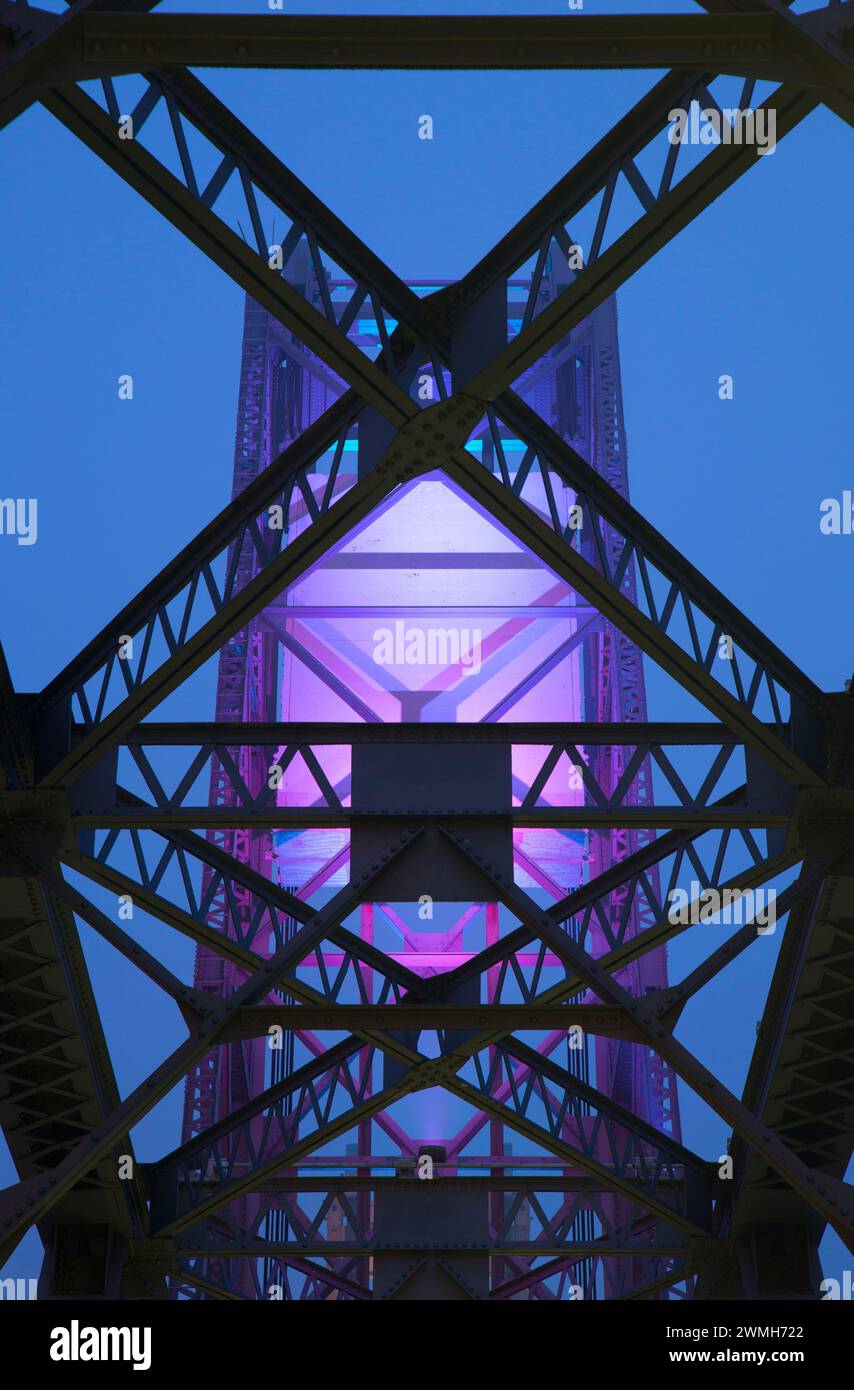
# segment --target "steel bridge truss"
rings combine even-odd
[[[32,1225],[46,1244],[41,1295],[253,1297],[391,1299],[429,1275],[465,1298],[589,1296],[597,1266],[611,1264],[610,1297],[816,1297],[817,1243],[829,1225],[854,1252],[854,1190],[843,1181],[854,1134],[854,707],[848,695],[823,693],[630,505],[625,495],[535,412],[515,388],[651,257],[757,162],[755,146],[720,143],[693,159],[665,137],[673,107],[723,108],[721,80],[740,78],[742,108],[768,83],[778,141],[822,103],[851,124],[854,110],[854,2],[793,16],[784,0],[701,0],[702,15],[515,19],[157,15],[156,0],[78,0],[61,16],[8,0],[0,2],[0,123],[39,101],[281,323],[338,396],[38,695],[17,694],[0,659],[0,862],[6,905],[0,918],[0,1116],[21,1180],[0,1195],[0,1252],[5,1259]],[[145,717],[376,510],[428,475],[441,475],[706,707],[708,723],[547,724],[350,724],[156,723]],[[668,68],[667,74],[460,282],[419,298],[186,69],[207,67]],[[681,981],[639,997],[628,988],[627,966],[704,921],[702,900],[680,921],[667,904],[686,871],[705,887],[748,894],[788,873],[777,911],[784,936],[743,1094],[737,1097],[674,1036],[685,1004],[762,934],[753,917]],[[426,847],[515,923],[440,976],[417,972],[346,925],[366,905],[401,901],[385,889]],[[116,1176],[133,1127],[216,1048],[267,1035],[276,1025],[299,1038],[310,1057],[127,1181]],[[731,1128],[732,1178],[566,1066],[557,1056],[572,1027],[646,1048]],[[120,1099],[79,939],[79,918],[178,1004],[188,1036],[138,1087]],[[326,773],[323,748],[424,747],[450,770],[459,747],[539,748],[535,773],[489,804],[461,779],[443,806],[415,784],[405,806],[383,794],[359,800]],[[214,841],[210,831],[340,827],[382,849],[352,859],[350,881],[318,909]],[[516,826],[648,831],[632,852],[543,909],[489,846]],[[222,998],[179,979],[81,891],[89,883],[127,900],[236,970],[237,988]],[[434,1182],[418,1181],[419,1148],[388,1115],[396,1100],[438,1086],[467,1104],[473,1117],[439,1158]],[[252,762],[284,772],[298,756],[315,781],[305,805],[280,806],[272,787],[245,775]],[[478,1133],[496,1121],[537,1149],[501,1168],[470,1148]],[[327,1148],[373,1117],[400,1150],[396,1160]],[[548,782],[561,763],[579,770],[583,805],[554,805]],[[556,297],[540,295],[546,267],[580,245],[585,253]],[[507,285],[520,275],[529,285],[518,334],[506,338]],[[692,788],[676,766],[680,746],[707,759]],[[378,324],[379,350],[352,341],[360,311]],[[123,110],[116,86],[126,74],[144,74],[132,110]],[[165,746],[184,763],[166,786],[153,751]],[[227,793],[212,807],[197,790],[209,769]],[[622,748],[618,775],[606,776],[594,752]],[[668,800],[635,794],[650,767]],[[411,384],[428,371],[437,399],[416,401]],[[422,1030],[437,1030],[439,1056],[418,1051]],[[566,495],[584,512],[584,530],[572,528]]]

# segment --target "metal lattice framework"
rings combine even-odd
[[[849,695],[823,693],[629,503],[612,294],[758,160],[755,145],[718,143],[692,161],[666,138],[672,108],[721,109],[720,79],[742,79],[741,107],[767,82],[778,141],[821,104],[854,121],[854,2],[793,16],[784,0],[700,0],[701,13],[667,17],[414,18],[158,15],[155,0],[76,0],[63,16],[0,0],[0,123],[38,101],[247,292],[235,486],[231,501],[39,695],[17,694],[0,657],[0,1120],[21,1180],[0,1195],[0,1255],[5,1259],[34,1224],[46,1247],[41,1296],[256,1298],[275,1281],[289,1298],[568,1297],[815,1297],[820,1238],[829,1225],[854,1252],[854,1190],[843,1181],[854,1138],[854,709]],[[394,274],[188,70],[207,66],[323,68],[670,68],[667,74],[462,280],[421,295]],[[388,722],[295,632],[280,597],[374,517],[437,476],[575,596],[573,635],[552,661],[583,651],[584,719],[510,723],[521,689],[474,722]],[[663,947],[702,920],[702,901],[682,920],[667,906],[686,872],[706,889],[748,894],[789,873],[776,908],[785,932],[742,1096],[736,1096],[674,1036],[687,1002],[758,938],[754,916],[682,980],[667,983]],[[79,918],[179,1005],[188,1038],[121,1100],[78,935]],[[374,909],[418,899],[431,872],[461,883],[484,909],[483,942],[436,973],[373,942]],[[196,978],[183,982],[81,890],[88,883],[134,904],[197,945]],[[413,1178],[427,1135],[409,1136],[391,1107],[439,1087],[472,1117],[440,1154],[432,1183]],[[555,885],[529,856],[523,866],[544,893],[520,887],[513,828],[588,834],[591,865],[575,885]],[[308,828],[350,838],[349,878],[340,848],[306,889],[272,881],[271,834]],[[575,331],[588,335],[588,428],[558,428],[537,409],[536,384],[555,380]],[[280,646],[350,707],[346,722],[283,722],[275,705]],[[120,1172],[134,1126],[187,1077],[183,1143],[157,1161]],[[266,365],[276,332],[301,383],[321,393],[280,442],[269,439]],[[675,1077],[732,1128],[730,1178],[680,1141]],[[158,723],[146,716],[212,657],[220,668],[215,722]],[[653,659],[709,713],[707,723],[651,723],[646,716],[641,653]],[[439,787],[412,780],[405,794],[373,769],[423,766],[432,758]],[[597,1041],[596,1081],[562,1048],[574,1028]],[[522,748],[528,773],[485,790],[476,769],[509,766]],[[580,798],[560,805],[548,790],[559,766],[578,770]],[[276,787],[299,764],[311,778],[310,794],[282,800]],[[263,1040],[278,1026],[290,1050],[265,1072]],[[132,111],[122,110],[117,85],[128,74],[144,75]],[[324,755],[345,748],[353,779],[336,780]],[[372,1125],[383,1129],[398,1157],[371,1151]],[[677,757],[687,747],[702,771],[691,783]],[[590,228],[582,263],[571,262],[580,223]],[[423,1031],[437,1031],[438,1056],[418,1050]],[[282,227],[275,266],[265,228]],[[435,388],[425,401],[414,390],[420,372]],[[519,322],[507,333],[510,282]]]

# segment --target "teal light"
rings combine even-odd
[[[357,331],[359,335],[379,337],[377,322],[375,319],[359,319],[357,322]],[[386,333],[389,334],[396,328],[398,321],[391,319],[384,319],[384,325]]]

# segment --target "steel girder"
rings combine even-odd
[[[517,822],[571,824],[581,815],[592,816],[599,825],[649,817],[649,824],[668,826],[683,822],[686,813],[704,811],[707,823],[773,825],[790,812],[761,804],[747,787],[741,805],[731,797],[721,799],[726,781],[731,780],[739,749],[729,732],[711,724],[695,736],[689,727],[653,739],[643,725],[622,726],[618,742],[634,749],[616,786],[606,788],[583,749],[609,743],[601,731],[588,740],[583,724],[575,731],[527,726],[518,737],[512,725],[496,725],[488,735],[475,735],[473,741],[538,748],[525,780],[518,779],[513,791],[517,806],[507,805],[502,812]],[[149,733],[144,724],[128,738],[128,767],[144,781],[148,798],[119,794],[116,805],[97,804],[75,797],[71,812],[74,826],[163,828],[172,823],[196,827],[221,823],[224,812],[190,801],[202,770],[211,762],[232,794],[229,819],[250,811],[258,820],[279,815],[275,785],[299,756],[314,785],[284,813],[293,824],[351,824],[361,816],[387,813],[379,795],[375,812],[344,806],[345,782],[333,786],[312,746],[312,730],[273,726],[260,743],[247,732],[241,739],[217,725]],[[432,725],[421,735],[419,725],[395,727],[390,735],[367,724],[351,737],[352,724],[320,735],[317,747],[331,745],[346,749],[366,743],[416,744],[426,740],[446,747],[443,729],[457,727],[449,742],[459,742],[459,726]],[[672,795],[672,803],[636,811],[631,803],[636,781],[648,758],[657,768],[661,783]],[[550,804],[550,781],[559,765],[576,769],[578,782],[587,794],[587,805],[572,808]],[[173,767],[168,790],[154,768],[151,751],[162,738],[164,746],[179,746],[177,739],[194,746],[179,777]],[[261,788],[250,787],[239,769],[238,747],[258,747],[262,753],[265,743],[276,748],[263,754],[268,780]],[[709,749],[688,786],[666,750],[670,742]],[[426,816],[430,812],[414,790],[409,815]],[[779,747],[782,725],[764,728],[770,747]]]
[[[576,16],[571,28],[560,17],[394,16],[292,16],[285,25],[277,15],[151,14],[158,0],[122,7],[117,3],[69,15],[63,24],[34,6],[23,16],[20,7],[5,0],[0,15],[14,39],[17,26],[50,43],[17,79],[29,88],[171,67],[233,67],[317,69],[463,69],[702,68],[730,74],[821,85],[821,58],[828,56],[827,31],[843,52],[850,46],[852,22],[844,7],[831,5],[824,15],[789,16],[784,7],[699,0],[710,15]]]
[[[331,1017],[349,1037],[252,1104],[271,1107],[267,1139],[258,1145],[250,1115],[232,1116],[147,1172],[156,1190],[155,1211],[176,1197],[167,1180],[202,1152],[201,1199],[169,1213],[155,1229],[163,1236],[227,1205],[238,1191],[262,1189],[279,1170],[408,1091],[439,1083],[635,1204],[642,1246],[609,1227],[598,1254],[659,1252],[683,1262],[666,1266],[625,1296],[647,1296],[715,1260],[707,1221],[697,1226],[680,1206],[672,1161],[658,1159],[654,1176],[645,1168],[649,1148],[669,1147],[602,1095],[583,1096],[623,1136],[622,1165],[604,1164],[592,1148],[578,1106],[584,1087],[540,1051],[513,1038],[522,1008],[542,1023],[585,1017],[588,1028],[617,1027],[642,1037],[735,1128],[741,1176],[729,1203],[720,1203],[719,1228],[738,1228],[764,1180],[744,1179],[749,1162],[774,1175],[819,1227],[825,1220],[851,1245],[852,1194],[838,1179],[845,1149],[851,1150],[850,1089],[840,1080],[830,1139],[804,1135],[816,1113],[807,1104],[821,1082],[797,1061],[785,1074],[790,1145],[765,1115],[793,1019],[804,1037],[798,1012],[810,949],[817,949],[824,974],[811,974],[810,1003],[825,1018],[811,1032],[844,1027],[834,996],[848,988],[845,928],[815,933],[817,904],[847,878],[847,802],[820,797],[846,781],[851,718],[827,719],[827,701],[807,679],[509,390],[515,380],[753,162],[755,153],[721,147],[674,186],[675,155],[668,153],[656,193],[640,177],[635,154],[664,126],[669,108],[708,95],[708,79],[695,74],[668,77],[458,285],[421,302],[189,74],[154,74],[135,114],[139,129],[162,99],[169,113],[185,183],[137,143],[118,151],[114,123],[120,113],[108,82],[106,111],[74,87],[43,94],[40,82],[57,80],[50,65],[70,42],[109,42],[123,20],[90,18],[94,3],[57,25],[26,13],[42,29],[8,56],[1,90],[14,110],[35,94],[312,349],[352,388],[152,583],[37,700],[18,703],[4,690],[2,731],[8,756],[3,808],[23,881],[29,867],[58,909],[78,912],[180,1004],[192,1036],[120,1105],[107,1095],[97,1124],[3,1198],[3,1251],[53,1210],[215,1040],[256,1028],[276,1009],[290,1022]],[[353,904],[376,897],[387,865],[409,847],[418,834],[407,828],[385,857],[318,914],[161,814],[161,856],[194,856],[256,896],[256,928],[295,913],[304,926],[269,959],[254,954],[251,935],[229,940],[205,925],[205,903],[171,904],[145,869],[141,833],[132,828],[142,883],[137,884],[107,863],[115,830],[96,857],[81,852],[72,837],[77,826],[143,823],[149,811],[119,789],[113,809],[101,808],[87,820],[71,807],[63,818],[59,860],[112,888],[129,886],[149,911],[227,956],[246,971],[246,982],[225,1006],[201,999],[144,952],[58,874],[35,831],[57,833],[46,792],[74,797],[74,781],[123,740],[142,758],[149,736],[138,722],[267,601],[351,530],[403,482],[438,466],[661,662],[728,727],[634,731],[628,741],[645,754],[683,740],[718,743],[723,760],[737,740],[752,748],[804,796],[786,854],[763,858],[749,827],[791,821],[794,803],[777,798],[772,810],[757,810],[743,789],[712,806],[710,782],[695,815],[547,913],[495,872],[445,816],[449,841],[484,877],[484,895],[505,902],[521,925],[445,978],[440,988],[422,981],[339,924]],[[797,925],[787,938],[769,1010],[773,1011],[772,1041],[758,1047],[744,1103],[737,1100],[680,1045],[671,1032],[683,1000],[722,967],[756,932],[742,933],[661,1000],[633,1001],[613,973],[683,927],[671,922],[657,899],[647,870],[669,855],[694,857],[696,832],[718,824],[744,838],[750,862],[739,877],[742,887],[761,883],[782,868],[808,858],[790,901]],[[851,14],[848,5],[794,21],[782,5],[766,2],[762,17],[726,19],[734,43],[761,27],[775,61],[788,63],[774,77],[797,84],[772,96],[783,135],[821,100],[847,118],[848,60],[840,41]],[[410,399],[407,383],[414,365],[450,361],[457,325],[491,285],[537,256],[523,331],[466,379],[461,393],[426,411]],[[357,286],[344,306],[321,294],[315,303],[263,265],[267,251],[260,218],[259,193],[278,206],[291,222],[285,262],[305,240],[309,281],[332,258]],[[530,471],[570,483],[591,517],[598,540],[606,526],[624,538],[616,568],[600,546],[593,563],[574,549],[552,500],[544,512],[524,496]],[[535,316],[534,302],[553,241],[564,251],[571,243],[567,222],[592,196],[602,195],[595,237],[582,269],[551,309]],[[337,1002],[342,974],[318,991],[297,978],[322,941],[340,948],[345,974],[368,967],[385,975],[381,998],[352,1007]],[[578,29],[564,61],[575,65],[653,62],[633,25]],[[504,978],[537,981],[546,961],[559,962],[562,983],[538,993],[533,982],[524,1007],[501,1001],[474,1007],[453,1002],[453,989],[499,964]],[[344,440],[370,404],[394,427],[386,455],[367,460],[358,480],[337,480]],[[479,470],[463,446],[484,420],[500,442],[500,424],[509,424],[528,448],[519,474]],[[557,1254],[563,1261],[594,1255],[593,1243],[568,1238],[570,1207],[563,1206],[560,1227],[543,1211],[543,1241],[502,1240],[499,1232],[487,1248],[498,1255]],[[287,1241],[258,1243],[251,1232],[218,1229],[196,1251],[223,1256],[268,1254],[311,1271],[311,1263]],[[633,939],[601,908],[622,873],[632,892],[654,904],[657,925]],[[398,323],[375,364],[348,342],[347,327],[367,301],[380,324],[390,311]],[[229,178],[237,174],[258,251],[251,251],[212,211]],[[711,675],[713,644],[729,634],[753,669],[732,693]],[[222,153],[218,174],[200,190],[180,122],[190,120]],[[618,178],[627,180],[642,208],[632,229],[603,251]],[[600,923],[610,949],[595,960],[559,925],[576,912]],[[429,1016],[444,1038],[442,1057],[429,1061],[405,1040],[414,1018]],[[288,516],[296,503],[309,527],[286,549],[262,519],[274,505]],[[677,25],[670,62],[695,67],[697,34],[713,44],[712,27]],[[391,1055],[401,1068],[395,1082],[375,1092],[368,1083],[367,1053]],[[236,590],[233,562],[245,544],[253,546],[262,566],[257,581]],[[312,1276],[356,1297],[366,1290],[341,1271],[314,1265]],[[702,1237],[690,1257],[686,1245],[655,1234],[655,1216]],[[133,673],[118,664],[115,638],[135,634],[143,648]],[[311,463],[332,449],[336,466],[319,497],[310,486]],[[643,579],[646,613],[628,601],[623,580],[636,563]],[[51,957],[67,983],[80,973],[55,931]],[[515,40],[494,30],[477,66],[507,62],[502,45]],[[543,740],[555,752],[576,750],[578,728],[553,729]],[[681,602],[691,640],[680,650],[666,631]],[[387,40],[376,26],[356,35],[367,63]],[[180,1278],[221,1297],[234,1293],[190,1267]],[[495,1295],[549,1276],[525,1267]],[[230,743],[275,741],[275,731],[242,730]],[[765,722],[753,710],[764,682],[775,718]],[[193,744],[199,727],[165,731],[168,742]],[[815,859],[816,832],[827,832],[834,852]],[[631,817],[618,803],[604,809],[603,825]],[[299,1094],[289,1119],[275,1109],[285,1092]],[[243,820],[260,825],[262,809],[248,798]],[[736,0],[715,0],[704,8],[736,14]],[[76,695],[84,727],[71,732],[71,700]],[[515,961],[534,942],[533,971]],[[658,601],[651,576],[654,569],[668,588]],[[731,71],[702,54],[703,71]],[[91,1077],[104,1069],[87,1043]],[[561,1191],[574,1191],[579,1175],[563,1175]],[[314,728],[300,736],[299,747],[321,740]],[[298,1136],[300,1118],[314,1118],[313,1132]],[[208,736],[204,756],[228,750]],[[565,1002],[588,991],[600,1004]],[[153,8],[148,2],[114,6],[129,11]],[[702,638],[695,612],[713,624]],[[239,1155],[251,1152],[251,1164],[235,1169]],[[721,849],[708,881],[718,883]],[[805,1083],[793,1098],[791,1075]]]
[[[647,749],[664,745],[718,746],[737,743],[735,733],[711,722],[637,723],[541,723],[461,724],[436,721],[427,725],[410,723],[367,725],[348,723],[229,723],[228,746],[273,746],[352,745],[357,743],[462,742],[556,745],[563,738],[571,745],[603,745],[626,744]],[[204,745],[213,747],[222,737],[221,726],[211,721],[161,722],[147,720],[116,740],[121,746],[165,746]],[[72,744],[88,732],[83,724],[72,728]]]

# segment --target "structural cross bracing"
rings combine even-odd
[[[779,140],[821,103],[851,123],[854,3],[794,16],[782,0],[705,0],[693,16],[501,20],[157,15],[156,0],[79,0],[62,16],[8,0],[0,5],[0,120],[6,124],[37,100],[233,278],[247,296],[233,500],[39,695],[17,694],[0,664],[3,1027],[0,1117],[21,1181],[0,1195],[0,1249],[5,1257],[33,1224],[46,1244],[41,1296],[255,1298],[277,1284],[288,1298],[511,1298],[815,1296],[818,1240],[828,1225],[854,1250],[854,1191],[844,1183],[854,1124],[852,1009],[852,709],[849,696],[823,693],[629,503],[613,292],[758,161],[756,146],[722,142],[692,162],[666,136],[673,107],[721,111],[720,77],[743,78],[742,108],[765,82]],[[251,67],[645,67],[671,70],[460,282],[415,286],[400,279],[187,69]],[[762,934],[761,892],[787,873],[777,906],[783,941],[743,1095],[733,1095],[675,1036],[684,1005]],[[85,922],[179,1006],[188,1038],[129,1094],[120,1099],[76,923]],[[686,880],[752,903],[746,921],[682,981],[667,981],[665,943],[703,923],[702,900],[677,917],[671,896]],[[444,677],[419,690],[400,682],[409,622],[430,616],[446,635],[453,594],[484,648],[444,654]],[[98,888],[196,942],[196,978],[182,981],[95,901]],[[466,515],[465,564],[452,566],[447,550],[416,547],[435,607],[399,600],[413,528],[429,506],[445,524]],[[182,1144],[120,1178],[133,1127],[187,1077]],[[680,1140],[677,1077],[732,1128],[732,1179]],[[213,657],[220,665],[214,722],[154,723],[166,697]],[[645,717],[644,653],[694,698],[706,722],[653,724]],[[366,614],[398,644],[383,673],[365,666],[363,633],[340,637],[361,584]],[[403,913],[424,898],[466,909],[431,937]],[[455,1130],[416,1129],[437,1094],[466,1118]],[[128,72],[145,77],[132,111],[122,110],[117,85]],[[615,195],[633,194],[635,218],[616,228]],[[655,141],[662,157],[652,183],[640,158]],[[572,229],[586,217],[591,233],[582,257]],[[573,697],[551,710],[549,682]],[[364,536],[404,537],[371,550]]]

